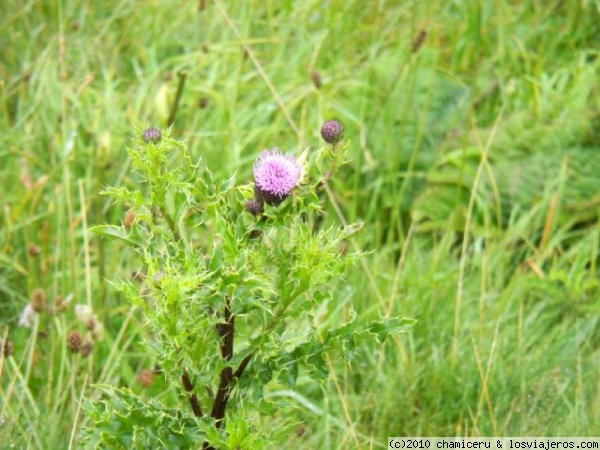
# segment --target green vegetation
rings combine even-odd
[[[252,164],[260,150],[275,147],[298,154],[317,140],[321,123],[333,117],[344,123],[351,161],[331,178],[325,225],[364,221],[364,230],[349,244],[369,253],[331,287],[336,302],[325,314],[332,323],[345,321],[355,312],[362,321],[400,315],[418,319],[410,332],[380,343],[364,340],[349,361],[328,359],[332,380],[318,384],[300,370],[295,390],[269,392],[289,404],[273,416],[257,419],[281,445],[299,448],[382,448],[388,436],[597,435],[600,424],[600,283],[598,279],[600,188],[600,6],[591,0],[555,1],[455,1],[261,0],[46,2],[0,2],[1,39],[0,72],[1,101],[0,174],[3,190],[0,217],[0,333],[14,344],[12,356],[0,359],[0,448],[78,448],[78,432],[86,423],[82,400],[103,398],[104,385],[130,388],[138,394],[191,415],[188,402],[151,371],[156,361],[143,342],[152,338],[143,318],[107,280],[129,279],[142,263],[121,244],[90,233],[91,226],[122,223],[129,207],[98,194],[108,185],[131,187],[134,181],[127,151],[134,127],[167,127],[173,117],[172,135],[186,142],[195,161],[201,156],[219,179],[250,180]],[[105,334],[95,338],[89,357],[69,351],[73,331],[89,335],[74,305],[90,306]],[[45,290],[48,305],[29,328],[18,326],[20,315],[35,294],[38,304],[45,300],[37,289]],[[293,432],[276,433],[282,419],[298,423]]]

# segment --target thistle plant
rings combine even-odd
[[[237,184],[234,177],[220,181],[200,162],[194,162],[186,146],[171,137],[168,131],[149,130],[142,132],[128,151],[135,171],[135,187],[110,187],[103,191],[129,210],[127,224],[95,226],[95,233],[119,239],[139,255],[146,273],[146,288],[141,290],[129,279],[112,282],[144,315],[152,338],[147,342],[166,381],[179,393],[182,401],[171,405],[135,396],[129,389],[96,387],[107,394],[100,401],[88,401],[85,407],[90,424],[82,432],[86,444],[127,448],[145,446],[171,448],[261,448],[273,445],[272,430],[261,430],[256,415],[273,414],[282,398],[266,395],[274,387],[293,389],[301,371],[318,381],[328,377],[327,353],[334,352],[350,361],[358,340],[373,337],[382,342],[389,334],[401,332],[410,326],[410,319],[389,317],[373,323],[360,322],[352,313],[347,323],[329,315],[335,301],[335,283],[342,279],[345,267],[361,255],[342,251],[343,243],[360,230],[360,225],[319,227],[316,219],[323,215],[319,187],[330,169],[346,158],[347,142],[306,151],[297,157],[276,149],[261,151],[253,166],[254,179]]]

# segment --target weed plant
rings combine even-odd
[[[100,398],[96,385],[128,388],[145,402],[156,401],[190,412],[189,400],[155,370],[155,354],[142,344],[156,340],[145,320],[107,280],[139,279],[143,262],[122,243],[89,233],[92,226],[126,223],[129,207],[98,195],[107,186],[128,189],[135,187],[127,154],[132,124],[154,124],[186,143],[191,159],[211,168],[215,180],[231,180],[232,187],[248,182],[257,153],[275,145],[299,155],[316,141],[319,124],[334,116],[345,124],[349,160],[328,182],[321,228],[362,221],[365,229],[349,241],[348,251],[366,253],[341,281],[330,284],[333,301],[326,315],[332,326],[342,325],[354,310],[360,323],[401,315],[418,319],[410,332],[385,342],[361,341],[350,364],[337,357],[326,361],[331,378],[316,383],[301,369],[293,389],[279,389],[277,396],[289,405],[268,423],[296,423],[293,432],[279,437],[279,445],[300,448],[384,448],[387,436],[596,435],[600,425],[599,283],[598,170],[600,162],[599,11],[595,1],[427,1],[288,0],[100,2],[78,0],[67,2],[0,2],[0,86],[1,92],[0,175],[3,191],[0,219],[0,317],[4,342],[0,364],[0,448],[78,448],[80,429],[89,424],[81,405]],[[46,294],[46,307],[24,328],[18,321],[39,288]],[[93,345],[87,357],[71,351],[77,343]],[[104,333],[87,329],[94,314]]]

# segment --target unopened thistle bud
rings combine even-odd
[[[261,231],[257,229],[254,229],[250,231],[249,235],[249,239],[253,239],[251,240],[257,239],[262,235],[262,231]]]
[[[263,201],[268,204],[273,206],[277,206],[287,198],[293,189],[298,185],[302,171],[302,167],[294,157],[290,155],[284,155],[277,149],[261,151],[254,165],[253,170],[255,181],[255,186],[256,200],[259,202]]]
[[[335,144],[342,140],[344,131],[343,125],[339,121],[335,120],[327,120],[323,125],[321,129],[321,135],[325,142],[331,144]]]
[[[154,144],[158,143],[161,139],[162,135],[160,130],[156,128],[147,128],[142,134],[142,141],[146,143],[150,143]]]
[[[70,331],[67,337],[67,346],[71,352],[76,353],[80,351],[82,346],[82,335],[77,331]]]
[[[46,308],[47,300],[47,296],[45,290],[38,288],[33,291],[31,299],[30,304],[32,308],[36,313],[40,313]]]
[[[260,215],[263,211],[263,203],[255,199],[251,200],[247,201],[245,205],[245,210],[251,214],[255,216],[256,216]]]

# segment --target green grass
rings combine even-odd
[[[280,437],[281,443],[301,448],[378,448],[387,445],[387,436],[595,435],[600,427],[600,284],[598,280],[600,181],[599,5],[591,1],[455,1],[255,0],[194,2],[174,1],[34,1],[1,3],[0,108],[0,179],[3,188],[0,217],[0,323],[16,347],[13,356],[0,361],[0,448],[77,448],[76,430],[86,421],[79,411],[80,398],[96,395],[92,383],[130,386],[137,391],[188,408],[158,378],[152,387],[144,390],[135,379],[140,369],[153,367],[152,356],[140,341],[148,337],[142,321],[107,282],[135,271],[139,263],[117,244],[89,235],[91,225],[120,222],[128,206],[112,204],[98,194],[103,186],[132,183],[125,150],[134,125],[166,127],[181,78],[186,77],[172,132],[189,144],[194,157],[201,157],[220,176],[246,181],[257,152],[268,146],[297,151],[317,144],[319,125],[332,116],[342,121],[353,144],[350,163],[332,181],[328,221],[364,221],[365,229],[354,242],[369,254],[336,287],[340,306],[331,315],[349,315],[351,308],[363,318],[395,313],[419,319],[411,333],[382,344],[363,344],[347,364],[331,356],[335,379],[319,387],[303,377],[295,393],[277,393],[290,398],[290,408],[280,414],[298,421],[297,434]],[[70,330],[84,331],[73,311],[73,303],[93,305],[108,331],[87,360],[69,354],[65,344]],[[66,313],[42,316],[33,330],[17,327],[19,315],[38,286],[50,297],[74,295]],[[423,29],[428,35],[415,53],[413,42]],[[29,244],[39,245],[41,255],[29,256]],[[315,88],[312,73],[317,71],[323,86]]]

